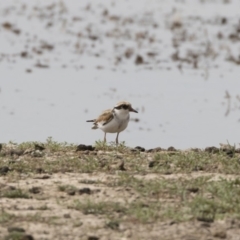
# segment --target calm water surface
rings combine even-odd
[[[2,10],[0,17],[1,23],[8,22],[12,23],[15,28],[21,29],[21,34],[16,35],[2,26],[1,31],[0,50],[2,54],[0,64],[0,108],[1,142],[45,141],[49,136],[58,141],[65,141],[78,144],[94,144],[95,140],[103,139],[103,132],[99,130],[91,130],[91,125],[85,120],[95,118],[103,110],[113,107],[119,100],[126,100],[132,103],[133,107],[138,110],[139,114],[131,113],[132,120],[126,131],[120,134],[120,141],[125,141],[127,145],[133,147],[139,145],[147,148],[172,146],[183,149],[191,147],[203,148],[212,145],[217,146],[221,143],[239,144],[240,128],[240,116],[238,96],[240,92],[240,69],[238,65],[226,61],[226,54],[219,51],[217,60],[201,57],[197,70],[184,63],[179,70],[179,62],[173,62],[171,56],[176,50],[172,45],[173,34],[167,28],[164,22],[177,17],[171,15],[175,6],[182,19],[182,23],[187,24],[192,11],[200,6],[198,13],[203,21],[215,20],[223,16],[229,17],[231,11],[233,29],[238,2],[234,1],[230,4],[218,3],[201,4],[196,0],[197,5],[189,5],[173,1],[159,1],[141,2],[146,8],[141,7],[133,8],[135,1],[130,1],[116,7],[109,0],[104,4],[92,3],[90,10],[83,10],[87,3],[82,3],[75,7],[76,1],[65,2],[67,12],[62,15],[59,13],[61,8],[56,4],[55,15],[60,14],[58,17],[43,16],[46,11],[33,10],[35,5],[44,10],[47,3],[40,3],[34,0],[30,5],[23,1],[10,1],[4,5],[6,9],[16,3],[16,7],[6,13]],[[113,31],[117,27],[126,31],[130,29],[142,32],[149,30],[158,40],[148,47],[147,40],[136,41],[135,37],[128,38],[127,34],[113,37],[106,37],[106,31]],[[134,22],[129,25],[122,25],[118,22],[102,24],[100,20],[106,20],[102,13],[105,8],[114,15],[134,16]],[[135,53],[129,58],[121,58],[120,63],[115,62],[127,47],[132,47]],[[230,113],[225,116],[228,106],[228,99],[224,98],[227,91],[231,96]],[[97,33],[100,39],[94,40],[85,37],[88,32]],[[197,43],[184,42],[180,50],[197,46]],[[144,56],[144,64],[135,65],[135,58],[138,55]],[[79,25],[71,22],[76,13],[82,19]],[[148,27],[152,20],[159,24],[158,30]],[[223,26],[211,24],[210,33],[216,31]],[[158,53],[154,59],[146,57],[148,51]],[[116,134],[108,134],[107,141],[114,141]],[[209,7],[218,4],[212,17]],[[45,42],[54,45],[52,49],[42,47]],[[83,33],[81,37],[77,37],[69,30]],[[48,68],[35,67],[37,63],[46,64]],[[19,56],[24,50],[28,53],[27,57]],[[54,25],[48,28],[48,17]],[[146,25],[138,23],[143,17]],[[39,48],[43,50],[41,54],[35,52]],[[236,45],[232,43],[232,48],[237,49]],[[193,30],[194,26],[190,26],[189,30]],[[116,9],[122,9],[121,14]],[[217,42],[220,46],[225,44]],[[25,3],[27,7],[21,7]],[[88,26],[92,30],[86,30]],[[152,12],[149,17],[148,11]],[[136,117],[139,121],[135,122]]]

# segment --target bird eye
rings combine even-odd
[[[128,105],[123,104],[122,107],[122,108],[126,110],[127,108],[128,110]]]

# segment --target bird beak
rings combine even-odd
[[[129,110],[131,112],[139,113],[136,111],[136,110],[131,107]]]

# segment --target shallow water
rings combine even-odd
[[[134,0],[115,6],[107,0],[104,5],[91,4],[90,10],[83,10],[87,4],[82,2],[78,7],[73,7],[76,1],[65,2],[66,11],[62,15],[57,12],[62,9],[57,5],[53,8],[54,16],[43,11],[48,3],[40,5],[36,0],[22,10],[24,1],[18,1],[13,10],[6,12],[2,11],[0,17],[1,23],[10,22],[17,28],[21,29],[21,33],[17,35],[1,27],[1,33],[4,37],[0,41],[1,50],[0,75],[1,142],[43,141],[50,136],[55,140],[76,143],[92,144],[103,137],[101,130],[91,130],[91,125],[85,120],[94,118],[103,110],[113,107],[119,100],[128,100],[139,113],[131,113],[131,119],[138,118],[139,122],[131,121],[126,131],[120,134],[120,140],[133,147],[139,145],[148,148],[173,146],[177,148],[204,147],[221,143],[239,144],[239,102],[237,97],[240,92],[239,82],[240,70],[239,66],[226,60],[226,52],[219,47],[228,46],[234,53],[238,43],[231,43],[228,38],[223,42],[211,36],[212,32],[231,28],[217,24],[213,21],[223,16],[229,17],[228,24],[234,28],[236,21],[238,1],[232,1],[230,5],[211,1],[205,4],[195,1],[195,5],[173,1],[161,1],[141,2],[146,9],[138,5],[134,9]],[[180,42],[180,57],[186,57],[188,48],[201,53],[197,68],[193,68],[192,64],[172,61],[171,56],[176,50],[172,45],[172,39],[182,33],[170,31],[162,21],[171,21],[177,17],[172,13],[174,6],[183,20],[179,20],[190,32],[194,32],[197,22],[188,25],[192,10],[204,22],[200,26],[209,30],[209,39],[216,42],[214,51],[219,51],[216,59],[202,54],[201,35],[197,30],[198,40]],[[100,14],[106,7],[110,13],[124,17],[133,16],[133,22],[125,25],[108,19]],[[136,40],[134,36],[127,37],[126,30],[141,32],[148,31],[148,35],[155,36],[156,40],[151,45],[147,39]],[[117,26],[121,31],[121,35],[112,37],[105,37],[108,31],[112,32]],[[130,46],[135,50],[132,57],[124,58],[124,50]],[[230,112],[226,117],[228,99],[224,98],[227,90],[231,94]],[[83,19],[78,25],[69,20],[77,14]],[[136,65],[134,60],[137,55],[142,55],[145,63]],[[90,31],[101,39],[90,40],[85,34]],[[53,49],[41,47],[44,41],[54,45]],[[69,32],[70,30],[83,33],[80,38]],[[108,134],[107,139],[112,142],[115,138],[115,134]],[[156,57],[146,57],[149,51],[157,53]],[[158,29],[148,27],[154,22],[158,23]],[[46,64],[47,68],[36,67],[36,63]],[[211,16],[209,6],[217,6]],[[27,57],[18,56],[23,51],[27,51]],[[46,27],[49,21],[54,23],[51,27]],[[5,8],[9,7],[13,1],[9,1]],[[40,10],[33,10],[35,6],[39,6]],[[36,54],[36,48],[43,52]],[[121,60],[115,63],[120,55]],[[85,29],[90,26],[91,31]],[[198,6],[199,12],[195,11]]]

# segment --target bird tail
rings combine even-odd
[[[91,120],[87,120],[86,122],[94,122],[92,129],[98,129],[98,125],[95,123],[95,119]]]

